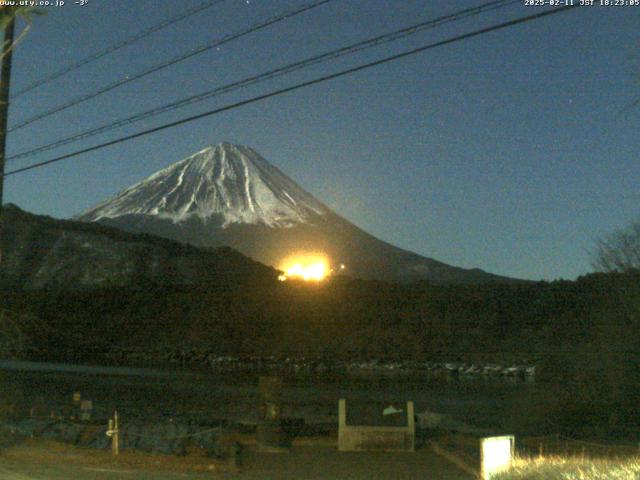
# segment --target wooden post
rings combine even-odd
[[[82,421],[90,421],[92,416],[93,404],[92,400],[85,400],[80,401],[79,414],[79,419]]]
[[[118,456],[119,454],[119,433],[118,416],[117,411],[115,411],[114,416],[114,433],[113,438],[112,449],[114,456]]]
[[[119,436],[118,419],[118,415],[116,410],[113,419],[109,419],[108,425],[108,429],[106,433],[112,440],[112,453],[115,457],[119,455]]]
[[[344,399],[340,399],[339,402],[339,429],[342,430],[346,427],[346,400]]]
[[[112,442],[112,454],[113,452],[113,434],[114,426],[113,419],[110,418],[108,421],[108,426],[107,430],[106,435],[111,438]]]
[[[5,155],[9,102],[9,97],[11,73],[12,55],[12,50],[14,42],[15,18],[12,18],[4,29],[4,42],[2,46],[2,52],[0,78],[0,240],[2,237],[2,214]],[[2,260],[2,250],[0,245],[0,263]]]
[[[415,425],[414,406],[413,401],[407,401],[407,410],[408,422],[409,434],[411,439],[410,444],[410,451],[415,451]]]
[[[261,451],[278,452],[287,450],[283,446],[283,438],[281,426],[282,411],[282,393],[283,387],[281,379],[276,377],[260,377],[259,382],[259,397],[258,420],[256,430],[256,434],[258,446]]]

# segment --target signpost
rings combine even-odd
[[[480,448],[481,452],[481,478],[484,480],[490,480],[498,473],[508,469],[511,465],[514,453],[515,440],[514,436],[501,436],[497,437],[489,437],[481,439]]]
[[[283,446],[283,437],[281,424],[282,414],[282,391],[283,387],[281,379],[276,377],[260,377],[259,382],[259,400],[257,430],[256,434],[258,447],[261,451],[276,452],[288,451]]]
[[[93,405],[92,400],[87,400],[85,399],[80,401],[80,413],[79,417],[81,421],[90,421],[91,419],[93,409]]]
[[[115,411],[113,419],[109,419],[108,425],[108,429],[106,435],[112,439],[112,453],[115,457],[119,455],[119,439],[118,416],[117,411]]]

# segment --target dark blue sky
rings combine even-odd
[[[454,265],[481,268],[498,274],[531,279],[573,278],[590,270],[589,253],[595,237],[640,216],[640,107],[628,108],[640,95],[640,7],[593,7],[572,11],[447,46],[345,77],[6,179],[4,199],[30,211],[63,218],[76,214],[161,168],[211,144],[228,141],[251,146],[330,207],[369,232],[393,244]],[[10,134],[8,155],[321,52],[480,3],[468,1],[388,0],[336,0],[326,5],[196,57]],[[136,73],[180,53],[306,2],[301,0],[229,0],[13,101],[9,115],[12,124],[118,79]],[[153,25],[200,0],[90,0],[83,8],[68,0],[63,8],[48,7],[14,53],[14,91],[57,69]],[[542,7],[526,7],[523,3],[418,34],[404,40],[226,95],[24,161],[8,162],[8,169],[200,112],[350,66],[512,18],[540,11]]]

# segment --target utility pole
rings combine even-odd
[[[14,41],[14,37],[15,17],[9,21],[5,28],[4,35],[4,40],[2,48],[2,59],[0,77],[0,264],[2,261],[2,250],[1,243],[3,236],[3,220],[2,215],[4,174],[5,168],[5,155],[7,132],[9,101],[11,71],[12,55],[12,48]]]

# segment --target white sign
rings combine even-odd
[[[489,480],[498,473],[507,470],[511,465],[514,452],[514,446],[515,440],[514,436],[501,436],[499,437],[490,437],[481,439],[481,474],[483,480]]]

